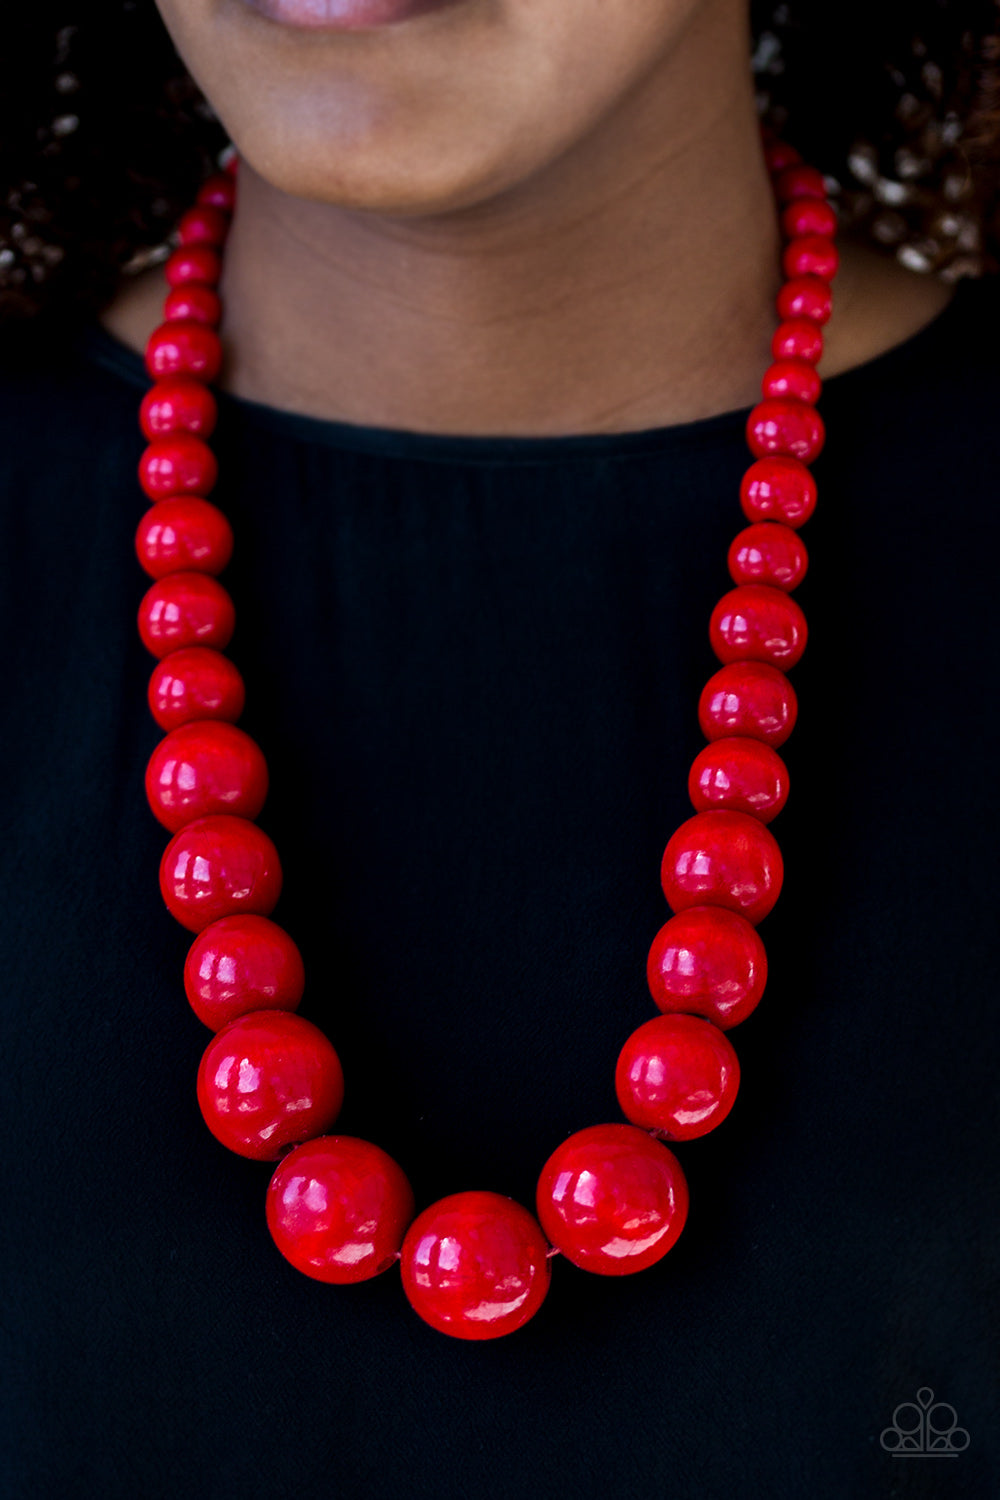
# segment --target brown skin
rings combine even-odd
[[[779,242],[754,111],[745,0],[467,0],[396,26],[352,34],[291,30],[264,19],[241,0],[159,0],[179,49],[241,151],[240,193],[223,274],[225,389],[244,397],[323,418],[423,431],[528,435],[635,430],[702,418],[756,400],[773,328]],[[870,359],[913,334],[945,306],[951,290],[846,243],[820,374],[833,375]],[[159,321],[164,286],[157,270],[129,284],[104,315],[107,329],[137,350]]]

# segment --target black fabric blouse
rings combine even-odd
[[[193,1082],[208,1034],[186,1005],[180,977],[190,937],[163,910],[156,875],[166,837],[143,800],[143,768],[160,735],[144,703],[150,664],[134,625],[145,581],[134,556],[142,360],[95,327],[62,356],[8,353],[0,386],[0,635],[3,642],[0,1327],[4,1388],[1,1492],[10,1500],[279,1500],[565,1497],[867,1497],[995,1494],[997,1080],[997,550],[1000,285],[963,283],[946,312],[895,350],[828,382],[821,405],[829,428],[802,600],[812,637],[795,677],[801,722],[785,750],[792,798],[774,826],[786,859],[786,890],[763,928],[772,974],[760,1008],[733,1034],[744,1072],[737,1107],[717,1133],[678,1148],[693,1194],[689,1225],[665,1261],[636,1277],[598,1278],[557,1259],[549,1298],[532,1324],[496,1343],[463,1344],[428,1329],[405,1304],[397,1272],[342,1290],[310,1281],[281,1259],[263,1220],[268,1168],[226,1153],[201,1122]],[[300,943],[309,976],[302,1013],[329,1031],[348,1078],[339,1131],[376,1140],[402,1163],[422,1204],[465,1187],[491,1188],[531,1204],[538,1171],[557,1142],[584,1125],[617,1119],[613,1065],[628,1032],[655,1014],[644,982],[645,954],[668,913],[657,880],[664,841],[688,814],[686,770],[702,743],[695,704],[714,663],[706,632],[740,514],[746,412],[627,435],[500,439],[419,435],[319,421],[223,396],[216,448],[237,550],[225,579],[238,608],[232,652],[249,686],[244,726],[266,750],[273,786],[260,821],[281,850],[286,884],[275,916]],[[955,1410],[951,1448],[897,1457],[881,1441],[897,1407],[926,1387]]]

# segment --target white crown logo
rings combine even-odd
[[[955,1457],[969,1446],[970,1436],[967,1430],[959,1426],[956,1411],[949,1403],[935,1402],[933,1389],[922,1387],[916,1393],[916,1402],[901,1402],[893,1412],[892,1423],[880,1433],[880,1445],[895,1457],[933,1456],[938,1457]]]

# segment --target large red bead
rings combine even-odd
[[[780,220],[783,235],[790,240],[804,236],[821,236],[831,239],[837,230],[838,222],[835,210],[828,202],[818,198],[799,198],[788,203],[781,213]]]
[[[725,663],[741,660],[760,660],[784,669],[794,666],[802,656],[807,640],[806,620],[798,604],[781,589],[756,585],[741,585],[725,595],[716,606],[710,621],[710,640],[716,656]]]
[[[783,359],[775,362],[767,369],[762,380],[762,393],[765,399],[789,399],[814,404],[821,394],[822,383],[813,365],[803,359]]]
[[[198,721],[172,729],[151,753],[145,776],[146,795],[153,814],[172,833],[197,818],[213,814],[227,814],[255,820],[264,805],[268,789],[268,770],[262,750],[248,734],[228,722]]]
[[[789,591],[799,586],[807,571],[808,555],[803,541],[797,532],[778,522],[754,523],[739,533],[731,544],[728,555],[728,565],[731,577],[736,584],[761,584]]]
[[[647,979],[653,1000],[663,1013],[694,1013],[707,1018],[724,1030],[741,1023],[756,1007],[764,993],[767,977],[767,962],[764,944],[753,926],[742,916],[721,906],[692,906],[677,913],[661,928],[651,946],[647,964]]]
[[[789,776],[783,761],[771,747],[759,740],[746,737],[718,738],[703,749],[692,763],[688,785],[690,798],[696,810],[727,809],[747,813],[769,824],[785,806],[789,789]]]
[[[278,1161],[286,1147],[327,1132],[338,1116],[345,1096],[343,1074],[337,1053],[322,1031],[299,1015],[282,1010],[256,1011],[235,1019],[210,1040],[203,1055],[197,1076],[197,1097],[205,1123],[219,1142],[241,1156],[263,1161]]]
[[[792,456],[807,464],[813,461],[822,449],[825,436],[824,424],[821,417],[814,407],[803,401],[771,398],[763,400],[751,412],[747,422],[746,435],[749,448],[759,458],[774,455]]]
[[[254,822],[230,815],[208,815],[187,824],[172,837],[162,856],[159,874],[161,893],[169,911],[188,931],[199,932],[220,918],[238,913],[271,914],[281,892],[282,872],[277,850],[271,840]]]
[[[303,962],[297,945],[282,928],[262,915],[242,914],[223,918],[207,926],[194,940],[187,955],[184,970],[185,991],[191,1007],[202,1022],[216,1031],[236,1017],[260,1009],[296,1010],[304,993],[305,978]]]
[[[779,139],[771,141],[765,145],[764,156],[768,169],[772,175],[777,175],[791,165],[800,163],[802,158],[799,152],[791,145]]]
[[[137,555],[144,570],[156,580],[173,572],[190,570],[216,575],[225,568],[232,556],[233,534],[229,521],[218,508],[206,500],[193,496],[162,500],[149,509],[138,524],[135,541]]]
[[[196,203],[210,205],[231,213],[235,204],[236,189],[232,174],[224,172],[212,175],[203,182],[197,191]]]
[[[747,469],[741,482],[740,498],[743,510],[748,519],[755,522],[770,520],[781,522],[795,529],[803,525],[815,511],[817,493],[816,481],[807,468],[795,457],[778,456],[759,459]]]
[[[782,320],[810,319],[821,325],[826,325],[832,313],[832,295],[829,283],[815,276],[803,276],[786,281],[779,290],[776,301],[777,312]]]
[[[610,1124],[593,1126],[576,1132],[559,1145],[544,1165],[537,1188],[537,1209],[542,1227],[554,1246],[579,1268],[605,1275],[626,1275],[646,1269],[664,1256],[678,1239],[688,1212],[688,1190],[681,1167],[673,1153],[649,1135],[631,1125]]]
[[[714,740],[734,735],[759,739],[774,747],[782,745],[792,732],[797,718],[797,698],[791,683],[779,670],[767,664],[753,661],[739,661],[721,668],[707,683],[700,697],[698,713],[700,726],[707,739]]]
[[[668,903],[674,913],[695,905],[713,905],[735,910],[756,926],[772,909],[782,888],[783,864],[778,844],[767,828],[755,817],[736,811],[702,811],[683,823],[668,841],[662,861],[661,882]]]
[[[772,338],[771,353],[776,360],[798,359],[816,366],[823,355],[823,335],[821,327],[813,320],[798,318],[780,322]]]
[[[296,1269],[321,1282],[342,1285],[362,1282],[380,1274],[396,1263],[407,1227],[413,1218],[415,1205],[412,1189],[401,1167],[378,1146],[348,1136],[322,1136],[294,1148],[275,1168],[266,1196],[266,1219],[277,1248]]]
[[[805,276],[815,276],[825,281],[833,280],[839,265],[839,257],[835,244],[826,236],[807,234],[792,239],[785,247],[782,258],[782,266],[785,274],[789,279]]]
[[[141,602],[138,615],[140,635],[146,648],[159,659],[180,648],[197,645],[223,648],[230,642],[235,626],[235,610],[228,592],[211,576],[198,572],[181,572],[168,575],[152,584]]]
[[[235,722],[242,714],[245,703],[245,688],[241,674],[235,664],[218,651],[203,647],[192,647],[170,652],[151,673],[147,697],[151,713],[161,729],[170,730],[184,723],[207,719]]]
[[[170,254],[164,266],[165,279],[171,287],[192,283],[201,283],[215,287],[221,274],[221,259],[217,251],[210,246],[201,244],[184,245]]]
[[[199,202],[183,214],[178,224],[178,237],[181,245],[206,245],[214,247],[223,245],[228,233],[231,221],[229,212],[214,205]]]
[[[403,1241],[400,1265],[404,1292],[416,1313],[433,1328],[457,1338],[479,1341],[503,1336],[523,1326],[539,1310],[550,1285],[548,1246],[537,1222],[526,1209],[512,1199],[491,1192],[466,1191],[447,1196],[431,1205],[414,1220]]]
[[[155,379],[176,376],[187,376],[209,382],[215,379],[221,367],[222,357],[221,341],[214,329],[199,321],[187,320],[163,323],[151,334],[146,344],[145,357],[148,372]]]
[[[165,299],[163,312],[165,320],[188,320],[200,322],[214,329],[220,321],[222,310],[221,300],[215,290],[208,286],[197,282],[190,282],[172,289]]]
[[[139,466],[140,484],[150,499],[156,501],[184,494],[204,496],[214,487],[218,474],[218,464],[212,449],[200,437],[190,432],[179,431],[154,439],[143,452]]]
[[[817,169],[801,163],[788,166],[779,173],[774,184],[774,191],[779,203],[787,204],[801,198],[814,198],[825,200],[827,196],[827,190],[823,174]]]
[[[675,1014],[656,1017],[639,1027],[627,1040],[619,1056],[614,1082],[621,1109],[632,1124],[678,1142],[706,1135],[727,1117],[735,1101],[741,1076],[735,1050],[720,1029],[707,1020],[692,1015]]]
[[[211,435],[217,419],[217,403],[209,387],[191,378],[177,377],[159,381],[148,390],[140,406],[140,423],[143,433],[150,441],[178,432],[189,432],[204,439]]]

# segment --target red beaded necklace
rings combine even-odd
[[[236,168],[207,179],[179,226],[179,244],[166,261],[165,321],[147,341],[146,364],[154,383],[142,402],[140,483],[153,504],[139,522],[135,548],[152,582],[138,611],[141,639],[158,661],[149,685],[149,707],[165,734],[147,764],[146,789],[151,809],[171,834],[159,871],[166,908],[195,936],[183,978],[192,1009],[214,1031],[198,1070],[197,1099],[212,1135],[240,1156],[277,1163],[266,1194],[266,1221],[278,1249],[299,1271],[339,1285],[370,1279],[400,1261],[404,1292],[417,1313],[434,1328],[463,1339],[490,1339],[518,1329],[538,1310],[549,1288],[551,1257],[560,1252],[579,1267],[605,1275],[631,1274],[659,1261],[676,1241],[687,1217],[688,1191],[680,1163],[666,1144],[705,1135],[729,1114],[738,1088],[739,1064],[726,1032],[755,1009],[766,983],[766,956],[755,926],[773,908],[783,880],[780,850],[767,826],[788,798],[788,772],[776,751],[795,727],[797,699],[784,671],[798,662],[806,643],[806,619],[790,595],[805,573],[808,557],[797,531],[814,510],[817,489],[808,468],[824,442],[817,371],[837,264],[834,216],[822,177],[785,144],[770,138],[765,145],[785,238],[773,358],[746,429],[753,460],[741,483],[741,507],[751,523],[733,540],[727,560],[734,585],[712,611],[709,639],[722,665],[700,695],[699,720],[708,743],[692,764],[688,787],[695,811],[666,844],[660,878],[672,915],[653,940],[646,972],[659,1012],[626,1039],[614,1077],[626,1123],[592,1125],[564,1139],[541,1169],[534,1215],[509,1197],[486,1191],[457,1192],[415,1214],[414,1195],[400,1166],[375,1144],[329,1133],[340,1111],[345,1084],[336,1051],[318,1027],[295,1013],[305,988],[302,959],[292,938],[269,918],[281,891],[282,873],[275,845],[256,824],[268,790],[267,764],[257,744],[235,725],[246,698],[240,672],[223,653],[235,629],[234,603],[216,578],[229,562],[234,541],[228,520],[208,499],[218,472],[208,440],[217,418],[212,383],[221,367],[217,282],[236,191]]]

